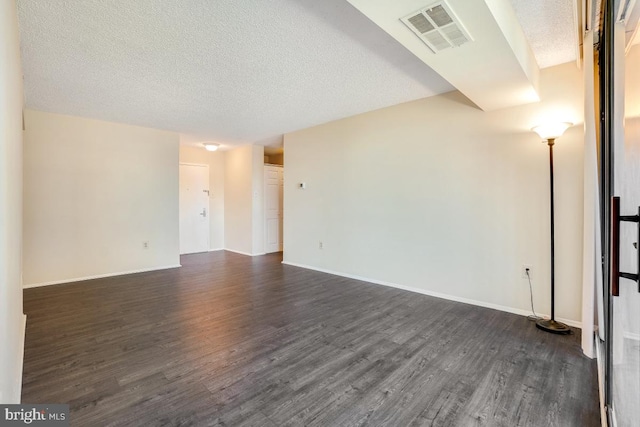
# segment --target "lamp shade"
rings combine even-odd
[[[214,151],[218,150],[219,146],[219,144],[209,143],[204,143],[204,146],[207,151]]]
[[[531,129],[535,132],[544,140],[555,139],[560,137],[572,124],[568,122],[557,122],[555,123],[549,123],[541,124]]]

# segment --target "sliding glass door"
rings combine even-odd
[[[625,70],[627,83],[640,72],[640,45],[626,50],[625,13],[631,13],[626,1],[603,0],[601,36],[599,48],[601,132],[600,147],[600,183],[602,216],[603,277],[606,285],[603,294],[605,317],[605,402],[610,426],[637,426],[640,422],[640,286],[638,282],[640,225],[640,109],[633,104],[625,111],[625,100],[640,103],[640,93],[630,93],[632,85],[625,85]]]
[[[616,247],[612,247],[612,252],[616,252],[618,266],[612,266],[619,274],[612,276],[612,299],[611,322],[612,344],[611,349],[612,397],[611,402],[617,426],[640,426],[640,291],[637,279],[638,267],[638,226],[640,199],[640,117],[625,117],[623,144],[614,144],[616,178],[614,188],[614,196],[619,196],[615,203],[619,203],[618,233],[619,237]],[[626,92],[624,97],[639,98],[639,94],[633,94]],[[616,221],[616,217],[612,217],[612,221]]]

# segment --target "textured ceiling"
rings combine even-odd
[[[544,68],[576,60],[576,35],[577,24],[574,17],[574,0],[510,0],[527,39],[533,51],[540,68]]]
[[[344,0],[273,0],[269,1],[207,0],[18,0],[27,108],[171,130],[187,134],[186,140],[212,140],[228,144],[264,141],[280,141],[283,133],[368,111],[453,90],[450,85]]]
[[[356,114],[453,90],[452,86],[344,0],[134,0],[18,0],[27,108],[88,117],[180,132],[186,142],[209,140],[230,144],[252,142],[278,145],[284,133]],[[541,67],[574,60],[571,0],[511,0]]]

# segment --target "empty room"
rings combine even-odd
[[[637,426],[640,421],[640,107],[640,4],[632,0],[323,0],[135,0],[0,0],[0,426]]]

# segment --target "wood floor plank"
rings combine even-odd
[[[600,425],[595,362],[581,355],[579,330],[568,336],[555,336],[539,330],[524,317],[280,264],[280,253],[253,258],[222,251],[181,257],[181,268],[30,289],[24,291],[25,312],[28,316],[23,381],[23,401],[27,403],[69,403],[72,426],[420,426],[595,426]]]

